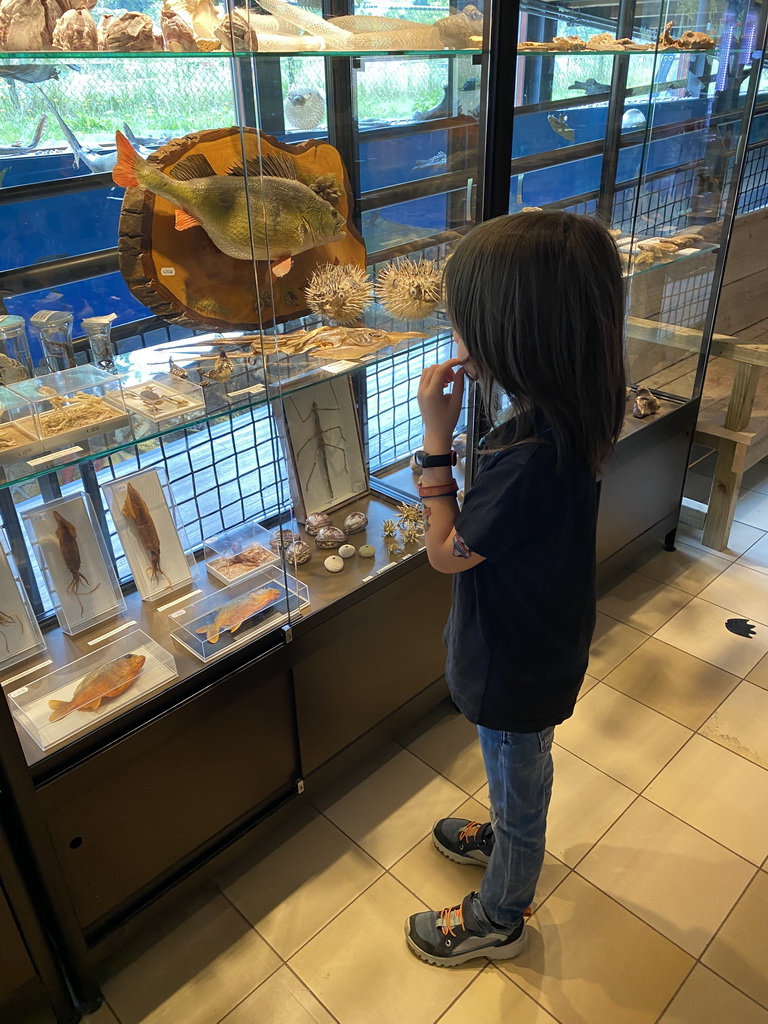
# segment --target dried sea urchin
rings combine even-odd
[[[387,311],[398,319],[407,320],[420,320],[433,313],[440,303],[442,295],[442,273],[433,260],[422,260],[417,261],[405,260],[398,264],[391,264],[379,273],[376,290],[378,299]]]
[[[305,292],[307,304],[312,311],[341,325],[351,325],[358,321],[373,298],[373,287],[364,270],[350,264],[333,265],[327,264],[316,268],[306,287]]]

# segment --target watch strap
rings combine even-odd
[[[451,450],[449,453],[437,455],[431,455],[423,453],[420,460],[422,468],[432,468],[454,466],[457,464],[457,454],[455,450]]]

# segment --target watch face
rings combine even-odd
[[[418,467],[423,468],[423,460],[425,452],[422,450],[416,450],[413,457],[415,463]]]

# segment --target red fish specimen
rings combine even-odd
[[[127,690],[135,681],[143,669],[146,659],[143,655],[128,654],[114,660],[90,672],[82,679],[70,701],[50,700],[49,707],[53,710],[48,722],[56,722],[74,711],[96,711],[104,700],[113,699]]]
[[[221,632],[227,630],[232,634],[249,618],[273,603],[280,597],[281,591],[274,588],[262,588],[261,590],[246,594],[224,605],[209,624],[195,630],[199,634],[206,633],[206,639],[211,643],[217,643]]]

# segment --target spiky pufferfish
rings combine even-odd
[[[342,325],[351,325],[358,321],[373,299],[373,287],[364,270],[350,264],[326,264],[317,268],[313,273],[305,289],[306,302],[310,309],[324,318]]]
[[[442,297],[442,273],[434,261],[421,259],[417,262],[407,259],[399,263],[393,263],[383,269],[379,274],[376,287],[377,298],[387,311],[399,319],[408,320],[422,319],[430,315],[437,309]]]

